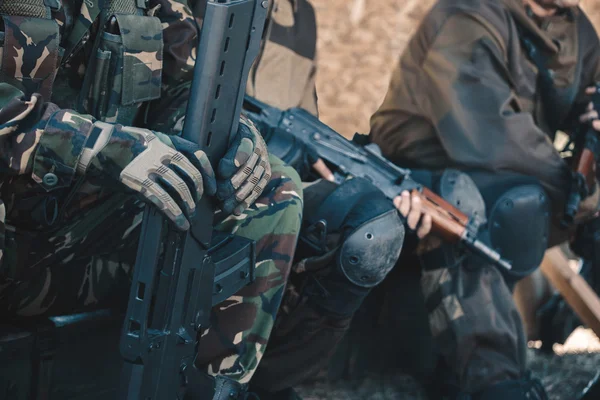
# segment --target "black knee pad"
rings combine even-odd
[[[337,263],[342,274],[353,284],[360,287],[371,288],[381,283],[394,266],[400,255],[404,240],[405,230],[397,211],[394,209],[368,220],[351,232],[344,241],[338,253]]]
[[[486,222],[486,205],[482,196],[475,182],[466,174],[457,170],[447,169],[440,175],[432,174],[431,181],[426,183],[431,185],[434,191],[451,204],[471,218],[477,228]],[[444,243],[441,247],[426,253],[420,257],[421,263],[424,269],[432,269],[453,267],[459,264],[464,257],[463,252],[456,245]]]
[[[358,309],[372,288],[382,282],[397,262],[404,242],[405,228],[397,211],[390,200],[371,184],[357,179],[341,186],[326,199],[323,204],[328,213],[316,213],[318,218],[326,220],[333,229],[328,234],[339,235],[337,249],[328,260],[328,273],[315,279],[307,288],[307,294],[323,309],[330,313],[341,316],[351,315]],[[343,203],[352,205],[346,210],[342,223],[329,223],[343,218],[336,214],[335,208],[327,204],[334,198],[333,204]],[[344,194],[338,199],[334,196]]]
[[[513,187],[499,196],[488,214],[490,242],[495,249],[506,259],[512,262],[513,267],[511,271],[502,271],[512,278],[519,279],[531,274],[540,264],[547,246],[548,240],[550,217],[550,204],[549,199],[544,190],[539,184],[527,184]]]

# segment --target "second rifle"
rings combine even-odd
[[[432,232],[448,243],[460,243],[473,253],[500,267],[508,270],[512,269],[511,263],[502,258],[500,254],[477,238],[477,224],[468,216],[426,187],[415,181],[411,176],[411,171],[397,166],[383,157],[378,146],[374,144],[362,145],[347,139],[323,123],[303,109],[295,108],[283,111],[265,104],[246,95],[244,106],[248,116],[262,127],[261,132],[279,130],[278,134],[290,134],[296,140],[314,149],[318,156],[334,168],[341,179],[351,176],[367,179],[383,192],[385,196],[391,200],[404,191],[408,191],[421,198],[424,212],[432,217]]]

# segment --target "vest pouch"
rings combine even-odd
[[[162,28],[159,20],[154,17],[139,15],[121,15],[117,14],[109,19],[111,27],[110,31],[103,31],[97,45],[94,62],[87,72],[85,93],[87,94],[83,108],[99,119],[109,122],[130,125],[134,119],[139,107],[143,102],[159,98],[161,94],[162,62],[163,51]]]
[[[2,20],[4,27],[4,33],[0,64],[0,80],[18,88],[28,95],[39,93],[49,102],[52,91],[52,87],[58,68],[60,57],[60,38],[58,24],[54,20],[39,18],[2,15]]]

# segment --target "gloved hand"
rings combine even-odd
[[[81,174],[86,173],[98,176],[110,177],[142,195],[145,200],[151,203],[181,230],[187,230],[191,226],[187,218],[195,213],[196,204],[205,193],[213,196],[216,192],[216,182],[213,170],[206,155],[196,144],[175,136],[171,136],[144,129],[96,122],[80,159],[77,170]],[[94,137],[94,143],[89,143]]]
[[[239,215],[258,198],[270,180],[271,176],[271,168],[268,158],[267,147],[259,131],[250,120],[242,115],[237,134],[233,141],[233,144],[220,162],[218,168],[217,197],[222,203],[221,207],[224,213],[229,214]]]

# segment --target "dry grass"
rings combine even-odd
[[[317,10],[319,33],[319,70],[317,84],[320,111],[322,120],[346,136],[350,136],[355,132],[367,133],[369,128],[369,118],[379,106],[387,89],[391,72],[410,37],[420,21],[436,0],[310,0]],[[600,3],[596,0],[582,0],[583,7],[594,20],[600,22]]]

